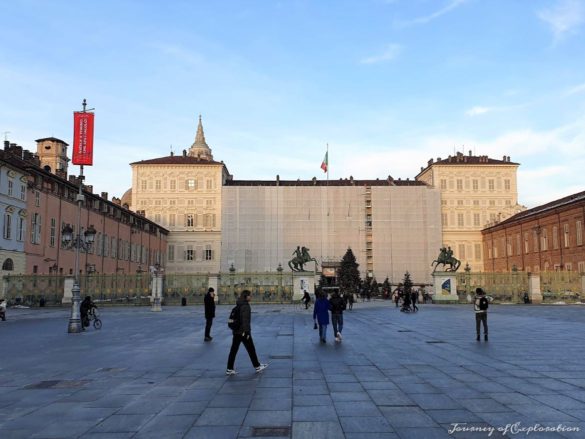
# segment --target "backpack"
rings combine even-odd
[[[236,305],[231,311],[228,320],[228,327],[233,330],[235,331],[240,329],[241,323],[240,309],[239,305]]]
[[[483,311],[488,309],[489,306],[489,302],[487,298],[485,297],[481,297],[479,301],[479,309]]]

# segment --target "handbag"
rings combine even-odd
[[[318,326],[316,320],[314,323],[314,327],[313,328],[314,330],[318,329]]]

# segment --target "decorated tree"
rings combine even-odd
[[[353,294],[358,293],[359,287],[361,281],[359,271],[358,269],[359,265],[356,261],[355,255],[349,247],[342,259],[338,275],[339,275],[339,285],[343,293],[348,293]]]
[[[410,304],[410,296],[412,291],[413,283],[410,277],[410,274],[407,270],[404,276],[403,282],[404,300],[409,302]]]

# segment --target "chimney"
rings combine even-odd
[[[183,157],[186,157],[187,156],[187,152],[184,148],[183,153]]]
[[[471,158],[472,154],[472,152],[470,149],[469,151],[469,155]]]
[[[174,156],[174,152],[172,150],[170,153],[171,158],[172,157]]]
[[[7,140],[5,140],[4,143],[4,149],[7,150],[10,144],[11,143]]]
[[[106,192],[101,192],[101,196],[104,200],[108,200],[108,193]]]
[[[434,159],[432,157],[428,162],[428,166],[432,165],[434,163]]]
[[[63,169],[59,169],[55,171],[55,175],[66,180],[67,180],[67,173]]]
[[[87,192],[92,193],[93,193],[93,185],[84,185],[84,188]]]

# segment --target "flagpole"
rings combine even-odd
[[[328,142],[327,145],[326,153],[327,161],[327,185],[328,187],[329,177],[329,165],[328,148]]]

